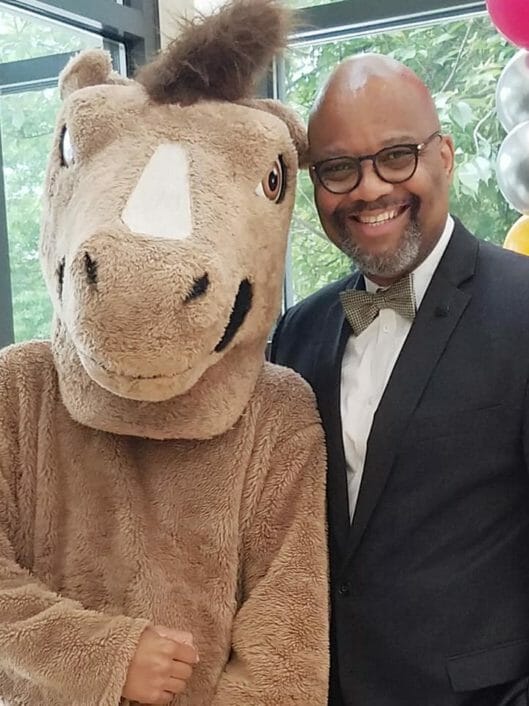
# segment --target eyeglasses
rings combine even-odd
[[[401,183],[411,179],[417,169],[419,156],[427,145],[436,137],[441,137],[441,133],[437,130],[419,144],[404,144],[394,145],[383,149],[374,154],[356,157],[342,156],[324,160],[314,163],[310,167],[323,187],[328,191],[335,194],[344,194],[353,190],[359,185],[363,175],[361,163],[367,160],[371,161],[376,174],[382,181],[393,184]]]

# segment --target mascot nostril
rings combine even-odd
[[[85,252],[84,257],[84,264],[86,276],[87,280],[89,284],[97,284],[97,275],[98,271],[97,262],[91,258],[88,252]]]
[[[56,270],[57,284],[57,290],[60,301],[62,299],[64,279],[65,261],[64,256],[60,261],[58,265]]]
[[[215,352],[219,353],[226,348],[233,339],[235,335],[243,323],[251,307],[253,295],[252,284],[246,279],[241,282],[235,300],[228,324],[221,339],[215,348]]]
[[[202,20],[187,24],[176,40],[133,80],[114,74],[108,53],[90,49],[71,59],[58,82],[64,104],[58,119],[45,189],[40,252],[47,285],[55,304],[52,340],[21,343],[0,351],[0,703],[32,706],[163,704],[174,706],[328,706],[328,600],[325,513],[325,440],[311,389],[295,372],[264,361],[267,340],[280,308],[284,266],[299,162],[307,153],[305,126],[291,109],[276,101],[253,98],[255,85],[287,41],[291,14],[276,0],[234,0]]]
[[[187,303],[199,297],[205,293],[209,287],[210,284],[208,272],[203,275],[203,276],[194,280],[193,285],[191,289],[185,298],[183,303]]]

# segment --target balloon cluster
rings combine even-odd
[[[499,79],[496,92],[496,109],[499,120],[507,134],[499,150],[496,165],[497,181],[502,194],[512,207],[523,215],[512,227],[508,233],[503,247],[529,255],[529,50],[529,0],[487,0],[487,8],[493,23],[508,41],[522,49],[508,62]]]

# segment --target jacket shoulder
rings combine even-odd
[[[320,340],[327,326],[331,312],[333,317],[338,315],[336,306],[341,311],[339,303],[339,295],[341,291],[351,287],[356,280],[357,273],[347,276],[324,287],[288,310],[280,320],[274,333],[270,353],[270,359],[275,362],[293,367],[307,377],[306,365],[310,358],[310,347]]]
[[[461,222],[455,219],[455,235],[477,246],[477,274],[490,276],[494,271],[498,277],[505,278],[502,289],[513,287],[517,289],[520,283],[527,287],[529,268],[529,257],[504,248],[497,244],[486,240],[479,235],[474,234],[467,230]]]
[[[314,316],[324,315],[328,309],[328,306],[336,301],[339,297],[340,292],[349,287],[356,276],[355,274],[350,274],[338,280],[333,282],[320,289],[287,310],[282,319],[287,324],[300,322],[309,319],[313,321]]]
[[[480,256],[483,260],[500,269],[502,274],[509,273],[511,282],[513,278],[522,277],[525,285],[527,286],[527,278],[529,270],[529,256],[511,251],[493,243],[488,242],[484,240],[480,240]]]

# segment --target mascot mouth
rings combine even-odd
[[[247,278],[241,281],[234,303],[228,324],[221,339],[214,349],[215,352],[218,353],[225,349],[233,339],[239,329],[242,325],[251,307],[253,296],[253,291],[252,286]]]
[[[243,279],[240,284],[233,305],[229,320],[222,336],[212,352],[219,353],[223,351],[233,339],[245,320],[247,315],[251,308],[253,297],[253,288],[248,279]],[[132,375],[120,374],[100,360],[86,353],[79,351],[80,358],[91,377],[97,369],[109,376],[131,381],[147,382],[152,381],[170,381],[188,374],[195,367],[191,364],[186,368],[175,373],[169,374],[141,375]]]

